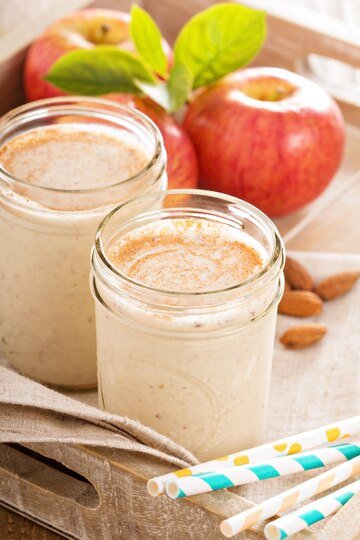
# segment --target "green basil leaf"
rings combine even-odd
[[[136,47],[137,51],[153,70],[158,74],[165,75],[167,70],[167,60],[162,45],[162,36],[160,30],[150,15],[137,5],[133,5],[131,11],[131,22],[130,27],[131,35]]]
[[[266,13],[233,3],[226,3],[216,5],[194,16],[181,30],[176,41],[174,49],[176,61],[187,64],[193,78],[193,89],[212,83],[227,74],[247,64],[259,51],[265,38],[266,28],[265,14]]]
[[[45,79],[61,89],[74,94],[89,95],[93,96],[116,92],[131,93],[139,93],[138,88],[133,82],[135,78],[147,82],[155,82],[155,77],[149,70],[144,62],[129,52],[112,47],[101,46],[91,49],[73,51],[63,56],[52,66]]]
[[[171,70],[170,75],[168,82],[168,90],[170,98],[170,106],[169,111],[173,112],[181,108],[187,100],[190,94],[192,87],[192,82],[193,84],[191,73],[186,65],[178,62],[177,61]]]
[[[171,105],[170,101],[170,97],[167,83],[159,82],[155,84],[147,83],[137,80],[134,81],[138,89],[139,89],[156,103],[160,106],[167,111],[170,111]]]

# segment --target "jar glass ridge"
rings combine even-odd
[[[79,212],[108,206],[110,211],[116,201],[124,199],[123,192],[128,191],[129,197],[151,191],[151,186],[156,184],[164,176],[166,165],[166,155],[161,134],[153,122],[141,112],[123,105],[117,104],[106,100],[83,97],[61,97],[45,99],[26,104],[8,112],[0,120],[0,147],[13,138],[25,132],[39,127],[52,126],[76,123],[83,127],[91,123],[105,127],[121,129],[142,141],[143,145],[148,147],[150,157],[145,167],[129,178],[98,187],[69,189],[57,188],[31,183],[10,173],[0,164],[0,198],[8,199],[9,190],[16,191],[16,186],[26,187],[28,198],[39,204],[29,209],[29,200],[24,201],[20,198],[12,201],[14,205],[26,206],[27,211],[48,212],[52,210],[61,211],[73,215],[73,210]],[[48,205],[50,196],[54,208]],[[99,210],[100,214],[104,215],[104,210]],[[167,185],[163,181],[163,188]]]

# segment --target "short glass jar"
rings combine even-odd
[[[283,291],[284,248],[277,229],[265,215],[254,207],[238,199],[223,194],[199,190],[173,190],[162,193],[140,197],[116,208],[100,224],[92,254],[92,285],[96,306],[99,404],[108,411],[136,419],[173,439],[195,453],[200,460],[212,459],[263,442],[272,360],[277,307]],[[266,264],[256,275],[237,285],[227,289],[196,293],[176,292],[151,288],[129,278],[113,266],[107,254],[110,246],[129,232],[149,224],[176,218],[196,218],[221,223],[242,231],[261,244],[266,253]]]
[[[88,281],[90,251],[98,224],[114,206],[137,195],[166,189],[166,156],[160,132],[153,122],[138,111],[103,100],[79,97],[65,97],[38,101],[20,107],[6,114],[0,121],[0,147],[20,135],[35,129],[67,125],[71,129],[101,130],[105,137],[107,130],[130,139],[146,152],[146,165],[134,175],[121,181],[101,182],[96,187],[64,189],[48,185],[39,185],[36,178],[30,182],[13,175],[0,164],[0,252],[2,261],[0,275],[0,348],[13,366],[26,375],[49,384],[72,387],[96,386],[96,355],[94,309]]]

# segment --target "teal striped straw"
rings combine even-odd
[[[309,504],[298,510],[280,518],[266,525],[264,531],[265,536],[267,540],[282,540],[289,537],[298,532],[299,532],[324,519],[328,516],[335,513],[347,503],[354,495],[360,491],[360,479],[341,489],[336,491],[325,497],[321,498],[314,502]]]
[[[175,499],[245,484],[319,468],[338,463],[344,462],[360,455],[360,444],[356,442],[352,444],[340,444],[304,453],[291,456],[285,456],[258,463],[228,468],[218,471],[205,472],[173,480],[168,483],[166,487],[166,492],[169,497]]]

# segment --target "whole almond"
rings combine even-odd
[[[300,325],[291,328],[288,330],[281,336],[280,341],[285,347],[292,349],[302,349],[306,347],[310,346],[317,342],[323,338],[327,332],[327,327],[321,324],[311,323]]]
[[[291,289],[291,287],[289,283],[285,280],[284,287],[284,292],[292,290]]]
[[[333,275],[323,280],[316,286],[315,290],[318,295],[324,300],[328,301],[336,298],[345,294],[353,287],[360,275],[360,272],[344,272],[337,274]]]
[[[279,304],[279,308],[278,309],[279,313],[299,317],[306,317],[316,315],[322,311],[323,303],[320,297],[316,293],[308,291],[291,290],[285,292]]]
[[[300,263],[291,257],[287,257],[286,260],[284,271],[286,281],[287,281],[292,289],[301,290],[307,290],[311,291],[314,287],[314,283],[313,279],[306,268]]]

